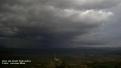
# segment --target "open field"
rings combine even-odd
[[[121,49],[119,48],[78,48],[74,49],[72,48],[70,49],[66,48],[68,49],[64,48],[66,49],[35,49],[37,50],[31,49],[8,49],[8,51],[4,50],[5,49],[1,50],[1,55],[0,55],[1,60],[31,60],[31,63],[27,63],[24,65],[13,65],[7,64],[9,65],[3,65],[2,63],[2,67],[5,68],[121,68]]]

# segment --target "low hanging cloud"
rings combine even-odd
[[[6,2],[2,1],[1,0],[2,4],[0,7],[0,26],[1,40],[4,41],[2,44],[4,44],[1,46],[8,47],[26,47],[39,48],[43,47],[47,48],[60,47],[76,47],[76,45],[71,45],[74,43],[78,43],[77,41],[73,42],[74,39],[79,36],[83,36],[83,35],[92,33],[93,30],[97,29],[103,25],[114,16],[115,16],[115,13],[107,9],[111,8],[120,2],[119,1],[119,0],[114,1],[106,0],[108,1],[102,0],[89,0],[91,1],[83,0],[39,0],[17,0],[15,1],[13,0],[12,3],[7,0],[4,1]],[[86,39],[82,42],[78,44],[81,46],[82,46],[85,40],[86,41],[88,41]],[[97,44],[101,44],[100,41],[99,43],[95,43]],[[92,42],[92,43],[97,41],[96,40]],[[7,43],[3,43],[5,42],[8,42]],[[87,43],[88,44],[87,42],[85,44]]]

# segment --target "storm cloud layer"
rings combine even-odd
[[[9,48],[52,48],[75,47],[93,47],[108,47],[106,46],[112,47],[116,47],[121,45],[120,43],[121,39],[120,24],[121,26],[120,19],[121,18],[120,13],[121,1],[119,0],[10,0],[12,1],[6,0],[1,0],[0,3],[0,47]]]

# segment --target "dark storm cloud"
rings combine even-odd
[[[58,47],[73,47],[87,45],[100,45],[105,43],[105,42],[98,40],[90,41],[91,40],[95,38],[96,37],[91,37],[90,40],[86,39],[89,36],[84,36],[84,39],[81,38],[83,37],[76,38],[79,36],[81,36],[88,34],[90,35],[93,31],[93,30],[97,29],[96,30],[104,24],[108,23],[110,22],[106,22],[113,16],[114,16],[114,13],[110,10],[108,9],[112,8],[117,5],[120,1],[118,0],[115,1],[111,0],[89,0],[91,1],[83,0],[12,0],[11,2],[8,0],[1,1],[3,0],[1,0],[0,11],[0,33],[1,41],[5,41],[2,43],[0,42],[2,44],[4,44],[4,47],[25,47],[38,48],[45,47],[49,48]],[[75,45],[73,44],[78,43]]]

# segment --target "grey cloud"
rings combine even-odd
[[[118,0],[114,1],[94,0],[89,1],[89,2],[85,0],[85,2],[81,2],[81,6],[78,2],[79,0],[78,1],[68,0],[27,0],[18,0],[10,2],[7,0],[0,6],[0,21],[1,27],[0,25],[1,31],[0,29],[1,37],[5,36],[4,37],[6,38],[0,40],[4,41],[4,47],[30,47],[35,48],[40,47],[49,47],[47,48],[56,47],[76,47],[76,45],[72,46],[73,43],[79,43],[75,41],[75,42],[72,41],[73,39],[74,38],[81,35],[82,36],[88,33],[92,32],[93,29],[97,29],[98,27],[102,25],[102,22],[108,23],[105,21],[109,20],[113,13],[112,11],[106,11],[102,9],[108,9],[114,6],[120,2]],[[97,42],[96,40],[94,41],[84,42],[88,40],[85,39],[82,43],[80,40],[80,46],[81,46],[87,43],[89,45],[98,44],[102,43],[99,41],[99,43],[95,43]],[[20,43],[22,44],[17,44]]]
[[[47,4],[53,5],[60,8],[69,8],[80,9],[84,10],[82,9],[104,9],[113,7],[120,3],[120,1],[118,0],[113,1],[115,0],[50,0],[52,1],[48,1]]]

